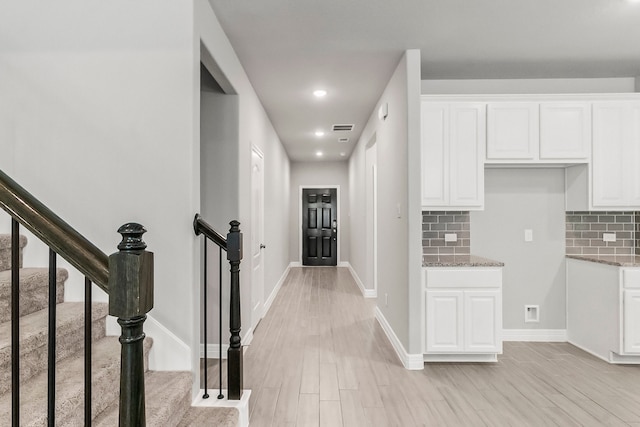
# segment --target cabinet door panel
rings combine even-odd
[[[640,206],[640,103],[635,102],[630,105],[629,118],[627,150],[627,169],[630,175],[629,180],[630,187],[628,191],[629,205],[637,207]]]
[[[449,159],[448,150],[449,128],[448,107],[444,105],[431,103],[423,103],[421,110],[421,135],[422,141],[421,145],[422,159],[422,206],[443,206],[447,204],[449,191],[448,184],[448,176],[449,172],[448,165]]]
[[[464,350],[463,335],[463,291],[452,291],[426,290],[426,350],[428,352],[459,352]]]
[[[484,163],[485,129],[486,117],[484,104],[464,104],[460,105],[452,105],[450,111],[450,206],[482,206],[484,198]]]
[[[537,158],[537,152],[539,133],[538,103],[513,103],[501,102],[488,104],[487,117],[487,159],[527,159],[532,160]]]
[[[623,333],[624,349],[625,353],[640,353],[640,290],[634,290],[624,290],[624,297],[623,318],[624,324]]]
[[[628,204],[624,189],[628,186],[625,180],[625,136],[626,108],[624,104],[603,102],[593,104],[593,135],[592,176],[592,190],[593,206],[597,207],[618,206],[624,206]]]
[[[582,159],[587,160],[589,156],[589,148],[591,140],[591,109],[589,103],[550,102],[540,104],[540,159]]]
[[[503,351],[500,337],[502,325],[501,316],[501,292],[497,290],[493,291],[465,291],[464,298],[465,327],[464,331],[465,341],[465,351],[477,353],[486,352],[494,353]]]

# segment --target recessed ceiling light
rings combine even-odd
[[[320,137],[324,136],[325,132],[324,134],[324,131],[319,130],[315,132],[315,136]]]
[[[317,151],[316,154],[317,157],[321,157],[323,156],[323,152],[321,151]]]
[[[343,157],[347,154],[345,152],[341,152],[340,155],[341,156]]]
[[[313,92],[314,96],[321,98],[327,95],[327,91],[322,89],[318,89]]]

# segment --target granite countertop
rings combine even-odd
[[[467,255],[423,255],[423,259],[422,266],[425,267],[500,267],[505,266],[503,262],[493,260],[473,255],[465,254]]]
[[[625,267],[640,267],[640,256],[636,255],[566,255],[567,258],[575,259],[605,264],[614,266]]]

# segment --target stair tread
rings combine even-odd
[[[239,418],[239,411],[235,408],[209,407],[190,407],[185,415],[178,425],[180,427],[189,427],[194,426],[201,427],[205,426],[228,427],[234,427],[238,426]]]
[[[48,310],[44,309],[27,315],[20,318],[20,348],[21,354],[29,352],[42,345],[46,344],[47,340],[48,320]],[[84,328],[84,302],[65,302],[56,305],[56,324],[58,333],[69,327],[73,327]],[[5,322],[0,324],[0,365],[10,361],[11,333],[11,322]],[[92,303],[92,322],[107,316],[108,312],[108,303]]]
[[[148,371],[145,376],[146,418],[147,426],[176,426],[191,404],[192,373],[187,371]],[[94,426],[113,426],[118,425],[118,406],[117,401],[96,417],[93,423]]]
[[[41,287],[48,287],[48,268],[20,268],[20,291],[31,290]],[[11,292],[11,273],[10,269],[5,271],[0,271],[0,298],[5,297],[9,297]],[[57,268],[57,283],[67,281],[68,275],[68,271],[63,268]]]
[[[84,397],[84,380],[83,376],[84,360],[82,350],[74,356],[61,361],[56,364],[56,421],[65,424],[64,420],[70,417],[81,417]],[[117,337],[106,337],[93,344],[92,377],[94,404],[101,397],[111,396],[108,402],[103,403],[104,407],[109,405],[110,401],[117,396],[117,380],[119,376],[120,354],[120,345]],[[21,385],[21,425],[25,426],[40,425],[46,425],[47,389],[47,374],[46,370]],[[10,425],[11,415],[11,392],[0,395],[0,425]],[[147,337],[145,341],[145,355],[147,355],[153,341]]]
[[[9,249],[11,248],[11,234],[0,234],[0,250]],[[27,243],[27,239],[25,235],[20,235],[19,245],[21,249],[25,247]]]

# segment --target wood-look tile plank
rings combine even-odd
[[[340,397],[336,364],[334,363],[320,363],[319,383],[320,401],[339,401]]]
[[[342,414],[344,426],[355,427],[366,427],[368,424],[360,399],[358,390],[342,390],[341,388],[340,393]]]
[[[341,405],[339,399],[338,401],[320,400],[320,427],[341,427],[343,426]]]
[[[300,394],[299,397],[296,427],[318,427],[320,420],[320,404],[318,394]]]

